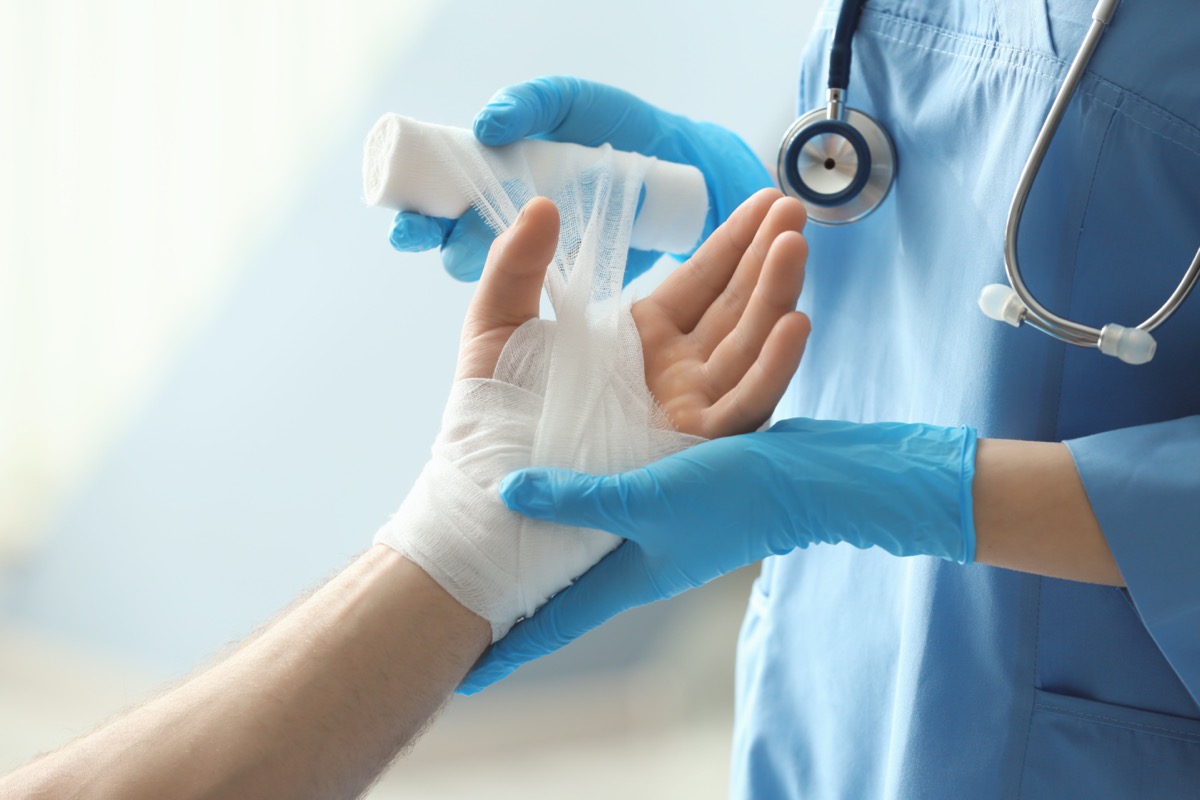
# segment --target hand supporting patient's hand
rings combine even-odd
[[[974,535],[970,503],[976,438],[973,430],[906,423],[860,423],[798,419],[778,423],[769,430],[709,441],[632,471],[599,477],[560,469],[531,468],[509,475],[500,486],[506,506],[535,518],[577,528],[607,531],[625,538],[624,543],[492,647],[458,690],[470,694],[498,680],[522,664],[556,650],[624,610],[674,596],[755,561],[820,542],[845,542],[861,548],[879,547],[897,556],[930,555],[965,564],[973,559]]]

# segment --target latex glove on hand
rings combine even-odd
[[[697,122],[663,111],[617,88],[568,76],[541,77],[500,90],[475,118],[473,130],[481,143],[491,146],[507,145],[527,136],[592,146],[608,143],[615,148],[697,167],[703,173],[709,192],[709,211],[703,235],[704,240],[746,199],[757,190],[774,185],[764,166],[745,143],[734,133],[716,124]],[[418,252],[440,247],[444,267],[454,278],[470,282],[479,279],[494,234],[473,209],[458,220],[429,217],[402,211],[396,216],[390,238],[392,246],[403,252]],[[625,272],[626,283],[652,266],[662,254],[631,249]],[[673,254],[682,260],[691,253]]]
[[[961,563],[972,562],[975,548],[972,497],[976,435],[973,429],[898,423],[865,424],[797,419],[778,423],[768,431],[706,442],[637,470],[613,476],[590,476],[563,470],[525,469],[506,476],[499,489],[507,507],[529,516],[573,526],[602,529],[626,538],[625,542],[490,649],[458,691],[469,695],[504,677],[520,665],[559,648],[622,611],[673,596],[757,560],[821,542],[845,542],[860,548],[877,546],[897,556],[929,555]]]

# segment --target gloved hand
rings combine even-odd
[[[709,441],[628,473],[598,477],[561,470],[533,468],[513,472],[500,485],[501,498],[509,508],[535,518],[612,532],[627,540],[492,647],[459,688],[459,693],[472,694],[509,674],[522,664],[556,650],[624,610],[681,593],[754,561],[820,542],[846,542],[860,548],[878,546],[897,556],[930,555],[961,563],[974,560],[975,539],[971,500],[976,436],[973,429],[898,423],[868,424],[797,419],[780,422],[767,431]]]
[[[615,148],[697,167],[704,174],[709,194],[709,212],[703,235],[706,239],[742,202],[759,189],[774,185],[763,164],[735,133],[715,124],[698,122],[660,110],[626,92],[605,85],[566,76],[538,78],[500,90],[474,119],[474,134],[484,145],[499,146],[529,137],[597,146],[608,142]],[[494,234],[473,209],[459,220],[428,217],[404,211],[396,216],[389,241],[398,251],[413,252],[441,247],[443,266],[454,278],[470,282],[479,278]],[[625,272],[626,283],[653,265],[662,254],[631,249]],[[682,260],[691,253],[675,254]]]

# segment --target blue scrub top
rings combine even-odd
[[[975,425],[981,436],[1068,442],[1099,521],[1129,586],[1126,590],[841,546],[819,546],[768,560],[751,600],[740,640],[732,795],[753,798],[1200,798],[1200,415],[1200,295],[1157,331],[1158,354],[1149,365],[1133,366],[985,318],[975,304],[982,286],[1004,280],[1002,248],[1006,213],[1020,169],[1090,19],[1092,0],[871,0],[855,37],[850,102],[882,122],[893,135],[900,165],[892,196],[867,220],[841,228],[809,227],[810,257],[802,306],[814,323],[805,359],[777,416]],[[1027,282],[1046,307],[1088,324],[1136,324],[1155,310],[1173,289],[1200,243],[1200,7],[1192,0],[1124,0],[1104,38],[1048,154],[1027,206],[1018,247]],[[801,74],[800,109],[823,103],[828,48],[837,3],[823,11]]]

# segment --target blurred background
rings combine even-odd
[[[497,88],[540,74],[571,73],[621,86],[665,108],[736,129],[768,161],[793,114],[796,73],[817,0],[693,3],[419,0],[221,0],[77,0],[71,2],[0,0],[0,773],[68,740],[236,642],[359,553],[402,499],[426,458],[451,378],[461,318],[473,288],[446,277],[435,254],[397,255],[387,244],[390,215],[361,203],[361,144],[374,119],[389,111],[464,127]],[[453,701],[431,733],[376,788],[370,797],[723,797],[730,735],[734,643],[755,567],[665,604],[633,612],[478,697]],[[665,261],[633,285],[643,295],[671,269]]]

